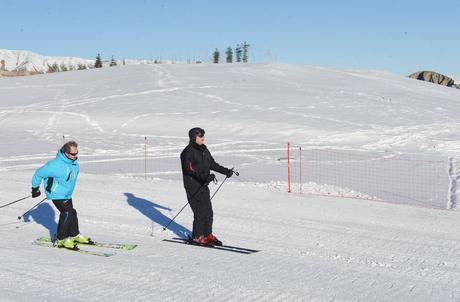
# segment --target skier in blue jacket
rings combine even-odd
[[[73,248],[78,243],[84,243],[90,241],[87,237],[80,234],[78,223],[77,212],[73,207],[72,196],[76,183],[79,171],[78,158],[78,144],[73,141],[68,141],[57,153],[56,158],[50,161],[36,171],[32,179],[32,197],[35,198],[41,195],[40,186],[43,179],[45,191],[48,200],[52,200],[53,203],[60,212],[57,234],[57,244],[62,247],[69,248]]]

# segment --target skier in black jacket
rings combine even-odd
[[[180,156],[181,160],[184,187],[186,191],[187,198],[194,214],[192,241],[193,244],[202,245],[222,245],[222,242],[217,239],[212,233],[213,213],[210,197],[210,191],[208,185],[212,182],[217,182],[215,175],[210,173],[210,169],[225,175],[229,178],[233,175],[233,169],[229,169],[222,166],[215,162],[207,147],[203,144],[205,131],[200,128],[192,128],[189,132],[190,143],[182,152]]]

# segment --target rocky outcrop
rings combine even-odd
[[[438,84],[450,87],[454,85],[454,80],[451,78],[435,72],[429,71],[421,71],[412,74],[407,77],[411,78],[421,80]]]

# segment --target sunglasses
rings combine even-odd
[[[73,156],[79,155],[78,154],[78,152],[74,153],[67,153]]]

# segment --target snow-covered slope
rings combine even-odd
[[[273,63],[257,64],[161,64],[133,65],[40,75],[29,78],[4,78],[0,83],[2,133],[30,130],[37,135],[54,135],[71,134],[100,137],[144,135],[156,137],[184,137],[189,128],[199,124],[208,131],[212,139],[282,143],[290,142],[304,146],[365,152],[377,152],[413,158],[442,159],[456,155],[460,150],[460,138],[458,130],[460,103],[460,90],[417,80],[381,71],[339,69],[314,66],[301,66]]]
[[[46,202],[28,214],[20,221],[16,219],[40,200],[27,199],[0,210],[0,228],[4,244],[0,245],[0,301],[9,301],[273,301],[457,301],[459,294],[460,270],[457,264],[460,221],[458,213],[387,204],[373,201],[308,196],[255,187],[225,183],[214,197],[214,234],[227,244],[261,250],[257,253],[247,255],[170,243],[162,240],[190,234],[193,216],[189,207],[185,208],[165,233],[161,230],[180,210],[186,203],[185,193],[180,182],[107,177],[81,174],[73,199],[79,216],[80,231],[96,240],[139,245],[133,251],[116,251],[116,256],[104,258],[35,246],[30,243],[36,238],[56,233],[57,211],[51,202]],[[3,203],[22,197],[28,193],[32,171],[0,173],[0,191]],[[115,252],[108,249],[98,249],[107,252]],[[218,186],[211,186],[212,193]]]
[[[170,243],[162,240],[190,234],[193,215],[188,206],[166,230],[162,230],[187,202],[181,181],[149,180],[81,173],[73,198],[80,222],[80,231],[96,240],[139,245],[134,251],[116,251],[116,256],[105,258],[31,245],[32,239],[55,234],[58,214],[50,200],[41,204],[19,220],[17,218],[41,200],[29,198],[0,209],[0,228],[4,244],[0,245],[0,301],[386,301],[459,301],[460,268],[457,264],[460,221],[458,213],[382,203],[373,201],[291,194],[282,189],[243,182],[244,174],[227,180],[214,197],[214,234],[227,244],[256,249],[261,252],[247,255]],[[150,136],[174,144],[187,141],[187,131],[196,125],[206,129],[206,145],[251,142],[294,143],[310,147],[410,158],[437,159],[456,156],[460,148],[459,90],[415,80],[385,72],[265,63],[266,64],[136,65],[0,79],[0,136],[17,138],[17,143],[8,145],[8,152],[25,154],[23,158],[45,156],[34,151],[34,142],[39,138],[82,137],[107,140],[100,152],[116,152],[123,147],[116,139]],[[17,171],[0,170],[0,206],[29,195],[33,170]],[[1,153],[0,165],[9,165],[8,158]],[[212,194],[218,187],[211,185]]]

